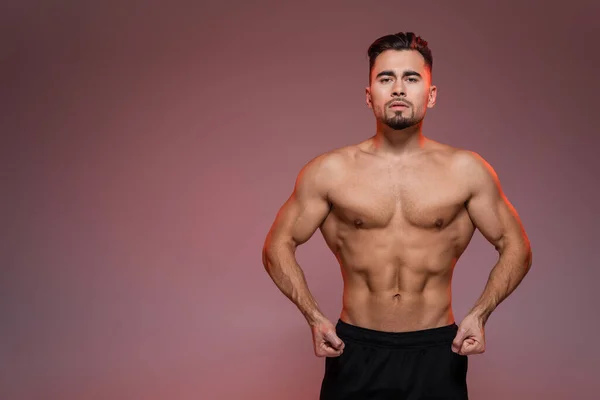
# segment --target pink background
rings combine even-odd
[[[324,361],[313,355],[309,328],[298,311],[275,287],[261,265],[261,245],[279,207],[290,194],[297,172],[310,158],[328,150],[365,139],[374,133],[374,118],[363,102],[367,79],[367,47],[376,37],[403,30],[414,31],[429,41],[434,55],[433,79],[439,88],[438,104],[427,116],[424,133],[434,139],[478,152],[494,166],[531,239],[534,255],[533,269],[515,293],[492,315],[487,327],[488,352],[470,359],[469,383],[473,399],[597,399],[600,392],[598,210],[600,201],[598,115],[600,7],[597,2],[574,0],[551,7],[548,2],[445,2],[358,1],[250,2],[130,2],[6,1],[0,14],[3,197],[0,285],[0,399],[292,399],[317,399]],[[339,317],[342,285],[337,263],[318,234],[297,252],[313,293],[332,322]],[[455,312],[459,322],[480,293],[497,253],[478,233],[458,265],[453,286]]]

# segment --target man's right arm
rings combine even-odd
[[[295,254],[297,247],[309,240],[328,215],[330,207],[327,197],[327,180],[329,175],[326,171],[327,165],[327,155],[321,155],[308,163],[300,172],[297,177],[293,193],[280,209],[266,238],[263,250],[263,263],[267,272],[282,293],[296,305],[311,326],[318,324],[325,318],[321,312],[316,301],[310,292],[303,272],[296,259]]]

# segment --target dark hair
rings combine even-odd
[[[430,72],[432,71],[433,59],[431,50],[428,47],[428,42],[411,32],[398,32],[400,33],[386,35],[375,40],[368,48],[369,66],[369,78],[376,59],[381,53],[387,50],[416,50],[424,57],[425,63],[429,68]]]

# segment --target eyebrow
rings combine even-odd
[[[382,76],[390,76],[396,78],[397,76],[394,71],[390,70],[384,70],[376,75],[376,79]],[[402,77],[415,76],[422,78],[421,74],[413,70],[407,70],[403,72]]]

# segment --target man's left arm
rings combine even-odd
[[[516,289],[530,269],[532,261],[532,254],[529,240],[520,219],[515,209],[503,193],[499,180],[494,170],[485,160],[475,153],[468,152],[461,154],[459,163],[461,171],[466,178],[470,193],[466,206],[469,215],[474,225],[490,243],[494,245],[499,254],[499,259],[491,271],[484,290],[464,321],[465,325],[461,330],[472,330],[471,324],[479,325],[483,335],[483,327],[496,307]],[[469,342],[463,344],[463,353],[469,354],[468,347],[473,347],[473,354],[483,352],[484,343],[478,345],[472,341],[473,346],[468,346]],[[468,332],[462,332],[466,336],[460,340],[461,332],[459,331],[455,345],[468,337]]]

